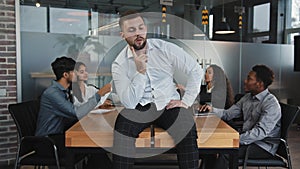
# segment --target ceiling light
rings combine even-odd
[[[204,37],[206,35],[203,33],[196,33],[192,35],[195,37]]]
[[[85,11],[73,11],[71,12],[67,12],[67,15],[74,16],[89,16],[89,12]]]
[[[57,20],[61,22],[80,22],[80,20],[79,19],[71,18],[58,18]]]
[[[166,21],[166,12],[167,8],[166,5],[162,5],[162,22],[165,23]]]
[[[103,31],[117,27],[119,27],[119,26],[118,22],[114,22],[100,27],[99,26],[98,31]]]
[[[40,7],[41,6],[40,1],[41,0],[37,0],[35,5],[37,6],[35,7]]]
[[[231,29],[230,25],[226,22],[226,17],[224,15],[224,0],[223,0],[222,9],[222,19],[218,26],[218,29],[214,32],[217,34],[228,34],[235,33],[235,31]]]
[[[221,22],[219,23],[218,28],[215,32],[217,34],[228,34],[235,33],[235,31],[231,29],[229,24],[226,22],[226,18],[224,17],[223,17]]]

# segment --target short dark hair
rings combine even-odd
[[[256,65],[252,67],[252,72],[253,70],[256,74],[256,77],[258,81],[262,81],[264,83],[264,87],[265,89],[268,88],[269,84],[270,86],[274,80],[275,75],[274,74],[273,70],[268,67],[265,65]]]
[[[133,10],[128,10],[121,14],[119,21],[119,25],[122,31],[122,29],[124,21],[135,18],[140,17],[141,17],[144,22],[144,19],[137,11]]]
[[[63,77],[63,73],[73,71],[74,69],[75,63],[76,63],[72,58],[68,58],[68,57],[63,56],[59,58],[55,58],[57,59],[55,61],[51,63],[52,69],[56,77],[56,80],[58,80],[62,78]]]

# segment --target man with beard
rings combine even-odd
[[[115,169],[122,168],[132,168],[134,163],[134,158],[137,157],[135,150],[135,143],[136,139],[141,132],[152,124],[164,129],[171,135],[176,145],[177,158],[181,169],[194,169],[198,168],[198,161],[199,159],[197,141],[197,134],[193,117],[193,112],[187,108],[192,105],[199,91],[202,74],[201,68],[193,58],[181,48],[171,43],[156,39],[147,39],[147,28],[143,18],[140,14],[133,12],[127,12],[124,16],[120,18],[119,23],[121,30],[121,37],[127,42],[128,46],[123,49],[115,60],[112,65],[112,74],[116,90],[121,102],[125,107],[118,116],[115,123],[113,158],[113,165]],[[188,77],[185,92],[181,99],[174,83],[174,70],[178,70],[185,73]]]
[[[214,112],[223,119],[227,121],[242,115],[244,120],[242,129],[240,136],[239,158],[244,158],[247,147],[251,145],[251,151],[249,154],[249,158],[267,158],[274,155],[276,152],[278,147],[278,143],[274,143],[262,140],[267,137],[276,137],[280,136],[281,116],[281,109],[278,101],[274,95],[269,92],[268,86],[271,85],[274,79],[274,73],[270,68],[264,65],[255,65],[249,73],[244,82],[244,89],[247,94],[241,98],[238,102],[226,110],[215,108],[207,105],[199,108],[204,110],[207,109],[211,112]],[[228,169],[228,157],[224,155],[220,154],[217,158],[212,156],[205,159],[205,168],[210,169]]]
[[[107,93],[111,91],[111,84],[106,84],[96,93],[84,104],[77,108],[75,108],[72,102],[72,96],[69,88],[72,84],[72,82],[76,76],[74,74],[75,61],[71,58],[65,56],[58,58],[53,62],[51,64],[52,69],[57,79],[53,81],[51,86],[48,87],[43,93],[41,97],[40,104],[40,109],[38,115],[36,130],[35,135],[38,136],[46,136],[51,138],[54,142],[58,149],[59,154],[65,157],[68,155],[65,146],[65,132],[70,126],[70,124],[75,122],[93,110],[102,97]],[[109,169],[111,165],[111,162],[107,155],[103,153],[100,154],[90,155],[88,159],[88,163],[85,169],[91,169],[98,168],[105,169]],[[51,155],[47,149],[44,151],[36,152],[46,156]],[[41,145],[41,147],[45,147],[45,145]]]

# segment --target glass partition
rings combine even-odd
[[[90,77],[88,82],[99,87],[111,81],[111,64],[120,51],[124,48],[126,44],[119,35],[120,30],[118,24],[119,14],[100,13],[86,10],[44,7],[38,8],[30,6],[21,5],[21,38],[22,100],[27,100],[39,97],[44,89],[49,86],[54,78],[50,65],[55,58],[65,55],[86,63],[90,73]],[[146,20],[148,25],[149,37],[160,38],[179,45],[198,61],[199,65],[205,68],[207,65],[214,64],[220,65],[225,71],[232,84],[235,94],[239,93],[243,93],[243,81],[251,67],[256,64],[265,64],[271,67],[274,71],[276,75],[275,82],[270,88],[273,93],[282,101],[300,104],[300,91],[296,89],[300,83],[299,72],[294,72],[293,68],[294,64],[294,44],[261,44],[269,38],[264,36],[257,37],[256,41],[261,43],[253,43],[243,42],[243,39],[239,37],[240,41],[214,41],[209,38],[207,33],[213,31],[208,25],[200,27],[206,29],[202,30],[198,26],[182,18],[167,13],[167,23],[161,23],[161,13],[151,13]],[[176,82],[185,84],[185,77],[180,74],[180,72],[176,72]],[[291,36],[298,35],[299,33],[288,34]],[[231,35],[225,36],[225,39],[230,39]],[[236,33],[241,35],[242,31]],[[200,6],[201,10],[205,6]],[[214,14],[214,20],[217,20]]]

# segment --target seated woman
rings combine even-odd
[[[82,62],[77,62],[74,68],[77,79],[77,81],[72,84],[72,89],[74,98],[74,102],[72,103],[76,106],[74,107],[78,107],[87,102],[89,98],[93,96],[99,89],[96,87],[92,85],[87,85],[86,83],[88,79],[88,73],[86,65]],[[111,105],[111,103],[108,99],[102,106],[106,106]]]
[[[96,87],[92,85],[87,85],[86,83],[88,80],[88,74],[86,65],[82,62],[77,62],[74,68],[75,74],[77,78],[76,82],[73,82],[72,86],[73,96],[73,103],[75,107],[79,107],[88,101],[88,99],[94,95],[99,89]],[[108,169],[112,167],[112,163],[107,154],[101,153],[98,154],[96,153],[92,154],[90,154],[89,153],[87,166],[85,166],[86,169],[90,169],[99,168]],[[107,105],[111,105],[112,104],[108,102],[110,101],[106,101],[101,106]]]
[[[205,79],[206,85],[201,85],[201,90],[197,98],[197,101],[198,99],[200,105],[199,109],[202,105],[209,104],[217,108],[227,109],[228,108],[234,103],[234,96],[232,88],[230,83],[224,72],[219,66],[215,65],[210,65],[206,70],[205,75]]]
[[[232,87],[229,81],[224,72],[219,66],[215,65],[211,65],[206,69],[205,76],[205,81],[206,85],[201,85],[201,90],[197,98],[198,101],[200,105],[198,109],[199,113],[205,112],[209,112],[208,111],[200,111],[201,107],[207,105],[205,104],[209,104],[214,107],[222,109],[227,109],[233,105],[234,103],[234,96]],[[211,159],[215,158],[216,154],[212,154],[210,155],[201,155],[202,160],[200,169],[201,168],[207,168],[205,163],[208,163],[207,159]]]
[[[72,89],[74,98],[74,102],[73,104],[77,107],[78,107],[87,101],[91,96],[95,94],[98,90],[96,87],[92,86],[88,86],[86,83],[88,79],[88,74],[86,66],[83,62],[77,62],[74,67],[76,78],[77,76],[77,81],[72,83]]]

